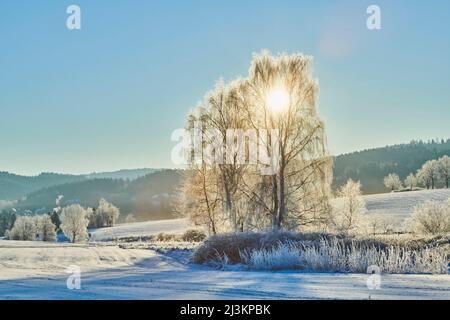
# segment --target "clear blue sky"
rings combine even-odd
[[[137,167],[170,167],[171,131],[184,125],[184,116],[221,77],[227,80],[247,73],[252,53],[266,48],[273,52],[303,52],[315,57],[315,74],[320,84],[319,112],[327,122],[329,147],[334,154],[407,141],[414,138],[450,138],[450,1],[363,1],[263,1],[259,0],[195,1],[153,1],[49,0],[32,1],[0,0],[0,169],[23,174],[34,174],[44,171],[79,173]],[[66,29],[66,7],[71,4],[79,4],[82,12],[82,28],[79,32]],[[366,29],[366,7],[374,3],[381,7],[382,28],[379,32]]]

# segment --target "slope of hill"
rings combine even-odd
[[[427,160],[436,159],[444,155],[450,155],[450,139],[438,142],[434,141],[425,143],[421,141],[413,141],[408,144],[403,144],[361,151],[337,156],[334,160],[334,178],[333,187],[335,188],[344,184],[349,178],[361,181],[363,192],[367,194],[387,192],[383,184],[383,178],[388,174],[394,172],[398,174],[402,180],[410,173],[415,173]]]
[[[160,233],[180,234],[187,230],[190,222],[185,218],[180,219],[176,219],[151,221],[123,224],[108,228],[102,228],[90,230],[91,237],[91,241],[109,241],[116,238],[145,236],[156,235]]]
[[[157,171],[160,169],[142,168],[144,169],[126,169],[115,171],[109,172],[105,172],[93,173],[86,175],[86,178],[91,179],[114,179],[133,180],[144,176]]]
[[[82,176],[50,173],[42,173],[37,176],[22,176],[13,174],[6,172],[0,172],[0,200],[15,200],[20,198],[31,192],[55,185],[81,181],[86,179]]]
[[[28,194],[41,189],[62,184],[84,181],[90,179],[96,179],[100,178],[105,179],[116,179],[133,180],[151,173],[152,173],[158,170],[146,168],[144,169],[131,169],[108,172],[93,173],[85,175],[74,175],[50,173],[42,173],[36,176],[23,176],[5,172],[0,172],[0,200],[16,200],[21,198]]]
[[[425,190],[421,191],[389,193],[368,195],[364,196],[364,200],[366,201],[366,207],[369,215],[376,215],[380,217],[387,217],[399,227],[401,227],[405,219],[409,217],[413,211],[414,207],[428,201],[439,201],[437,202],[445,201],[450,198],[450,189],[439,189],[437,190]]]
[[[120,208],[123,217],[131,212],[139,219],[143,220],[169,218],[173,216],[172,211],[171,202],[175,189],[179,183],[181,175],[179,170],[160,170],[134,180],[110,179],[93,179],[58,185],[39,190],[29,194],[26,198],[19,201],[15,204],[15,208],[20,211],[28,210],[35,211],[39,213],[51,211],[55,206],[55,201],[58,196],[62,195],[61,206],[69,205],[74,203],[78,203],[83,206],[93,207],[97,206],[100,198],[104,198]]]

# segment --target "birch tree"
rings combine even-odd
[[[308,213],[317,213],[326,206],[331,184],[332,173],[331,169],[332,163],[326,147],[325,124],[319,117],[316,107],[316,100],[319,86],[311,74],[312,58],[301,54],[272,56],[267,52],[263,52],[254,56],[249,73],[249,93],[252,99],[252,108],[249,118],[255,129],[263,129],[267,132],[277,131],[277,141],[275,145],[271,138],[266,139],[266,149],[273,158],[275,166],[272,176],[272,229],[279,229],[286,225],[301,224]],[[294,221],[286,221],[291,217]]]
[[[37,233],[39,240],[44,241],[56,241],[56,227],[51,218],[48,214],[42,214],[44,215],[36,216],[36,225]]]
[[[446,155],[445,155],[438,160],[438,168],[439,174],[444,183],[447,189],[448,187],[449,189],[450,173],[450,157]]]
[[[31,241],[36,240],[36,225],[34,217],[30,216],[19,216],[15,221],[12,229],[7,232],[8,236],[8,239],[12,240]]]
[[[402,186],[401,181],[398,175],[394,173],[392,173],[390,174],[384,178],[384,185],[392,192],[395,190],[399,190]]]
[[[363,222],[364,215],[366,212],[365,202],[361,193],[361,186],[360,182],[354,182],[353,180],[349,179],[345,185],[340,188],[337,193],[338,199],[338,203],[334,218],[334,224],[337,231],[343,233],[357,232]]]
[[[417,186],[418,180],[416,176],[412,173],[406,177],[406,178],[404,182],[406,188],[407,186],[411,191]]]
[[[428,161],[418,170],[417,175],[421,183],[426,186],[427,189],[434,189],[439,176],[439,162],[436,160],[431,160],[429,161]]]
[[[66,236],[72,243],[84,241],[88,238],[87,227],[89,223],[89,218],[90,212],[79,205],[75,204],[63,208],[60,216],[61,222],[60,228]]]

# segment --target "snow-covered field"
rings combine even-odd
[[[182,234],[189,226],[188,220],[183,218],[184,219],[177,219],[153,221],[141,222],[125,224],[121,224],[114,227],[90,230],[92,241],[109,241],[113,239],[127,237],[136,237],[154,235],[161,233]]]
[[[399,225],[412,213],[414,207],[427,201],[444,201],[450,198],[450,189],[440,189],[436,190],[428,190],[408,192],[386,193],[382,194],[368,195],[364,196],[368,213],[391,218]]]
[[[176,251],[166,254],[162,254],[143,246],[132,244],[120,247],[109,240],[118,238],[154,235],[162,232],[179,234],[189,228],[187,219],[177,219],[118,225],[118,227],[91,230],[91,242],[84,244],[54,243],[15,241],[0,240],[0,299],[369,299],[450,299],[450,275],[382,275],[381,290],[368,290],[366,285],[367,275],[361,274],[324,274],[304,273],[292,271],[285,272],[224,271],[188,263],[190,251]],[[450,197],[450,190],[436,190],[386,194],[365,196],[366,204],[370,214],[388,215],[401,221],[410,214],[414,206],[427,200],[445,200]],[[66,284],[67,277],[66,270],[70,265],[80,266],[81,272],[82,290],[68,290]]]
[[[437,190],[429,190],[409,192],[388,193],[364,196],[369,214],[390,217],[399,225],[412,213],[414,207],[428,200],[440,201],[444,201],[450,198],[450,189],[439,189]],[[127,224],[123,224],[110,228],[103,228],[90,231],[92,241],[107,241],[118,238],[127,237],[135,237],[152,235],[156,235],[162,232],[166,233],[179,234],[183,233],[189,227],[189,223],[187,219],[173,219],[169,220],[151,221]]]
[[[220,271],[208,267],[189,264],[184,251],[163,255],[150,250],[124,249],[112,245],[98,244],[85,245],[57,244],[51,245],[33,242],[0,241],[0,299],[369,299],[411,299],[450,299],[450,276],[442,275],[383,275],[380,290],[369,290],[366,285],[367,276],[363,274],[316,274],[293,272]],[[66,268],[71,265],[78,265],[81,269],[81,290],[68,290],[66,284],[67,277]]]

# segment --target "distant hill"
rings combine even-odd
[[[334,160],[334,174],[333,187],[336,188],[346,182],[349,178],[361,181],[363,193],[369,194],[387,192],[383,184],[383,178],[388,174],[394,172],[398,174],[403,181],[409,173],[415,173],[427,160],[436,159],[445,155],[450,155],[450,139],[437,141],[433,140],[428,142],[418,141],[413,141],[407,144],[402,144],[380,148],[365,150],[337,156]]]
[[[14,200],[22,197],[31,192],[44,188],[55,185],[80,181],[86,178],[82,176],[49,173],[43,173],[37,176],[22,176],[13,174],[6,172],[0,172],[0,200]]]
[[[119,207],[124,216],[129,213],[133,213],[141,220],[172,218],[172,201],[175,190],[179,184],[182,170],[156,169],[136,169],[99,173],[94,173],[87,175],[68,175],[49,173],[44,173],[34,177],[25,177],[4,172],[0,172],[0,207],[11,207],[11,202],[3,200],[19,200],[12,204],[20,213],[28,210],[39,213],[51,211],[56,205],[55,200],[59,195],[63,195],[61,206],[73,203],[79,203],[85,206],[96,206],[100,198],[103,197]],[[333,188],[335,189],[346,182],[349,178],[361,181],[364,194],[382,193],[388,191],[383,184],[383,179],[388,173],[396,172],[403,180],[410,172],[415,172],[428,160],[438,158],[446,154],[450,156],[450,139],[443,141],[413,141],[408,144],[403,144],[361,151],[337,156],[334,160],[334,175]]]
[[[97,179],[101,178],[106,179],[116,179],[133,180],[144,176],[157,171],[160,169],[153,169],[145,168],[143,169],[125,169],[117,171],[109,172],[92,173],[87,175],[86,174],[86,178],[91,179]]]
[[[90,179],[104,178],[105,179],[126,179],[133,180],[153,172],[157,171],[157,169],[147,169],[140,169],[122,170],[111,172],[92,173],[85,175],[71,175],[67,174],[45,173],[35,176],[23,176],[5,172],[0,172],[0,200],[16,200],[21,198],[28,194],[41,189],[62,184],[84,181]]]
[[[26,198],[16,203],[14,206],[20,213],[28,210],[39,213],[50,212],[56,205],[56,200],[58,196],[63,195],[59,205],[64,206],[76,203],[86,207],[93,207],[97,206],[100,198],[104,198],[119,208],[123,217],[132,212],[139,220],[147,220],[173,217],[171,204],[176,189],[179,184],[182,172],[178,170],[165,169],[159,170],[133,180],[115,179],[108,178],[94,179],[87,179],[80,181],[53,186],[30,193]]]

